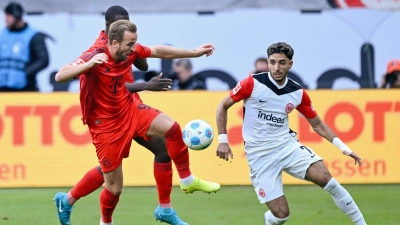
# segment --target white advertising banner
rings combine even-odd
[[[293,10],[267,9],[243,9],[231,11],[224,11],[206,15],[200,15],[193,13],[159,13],[131,14],[130,19],[138,25],[138,42],[148,46],[166,44],[184,48],[195,48],[204,43],[212,43],[216,49],[213,56],[192,59],[194,73],[202,73],[207,75],[208,90],[227,90],[236,82],[246,77],[253,69],[255,60],[262,56],[266,57],[266,50],[271,43],[283,41],[289,43],[294,49],[294,62],[291,76],[298,78],[307,89],[349,89],[372,88],[379,86],[382,76],[385,72],[387,62],[394,58],[400,58],[400,48],[398,22],[400,18],[400,12],[362,9],[329,10],[315,13],[304,13]],[[26,16],[25,20],[34,27],[53,37],[55,41],[47,40],[50,57],[50,65],[38,75],[39,87],[42,92],[52,92],[54,80],[50,76],[63,65],[72,62],[93,43],[104,26],[104,16],[100,14],[78,14],[56,13],[49,14]],[[157,59],[148,59],[150,70],[155,72],[168,71],[171,63]],[[76,81],[57,88],[59,90],[79,91]],[[4,27],[4,14],[0,18],[0,27]],[[135,77],[142,78],[144,74],[135,72]]]

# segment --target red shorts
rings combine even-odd
[[[92,137],[92,141],[96,148],[97,155],[101,168],[102,172],[109,172],[114,170],[122,163],[122,159],[128,157],[129,155],[132,139],[136,137],[141,137],[147,140],[151,139],[146,134],[153,120],[162,112],[141,102],[140,98],[133,98],[133,102],[131,110],[128,114],[128,117],[119,129],[112,132],[96,132],[96,125],[92,125],[90,128]]]

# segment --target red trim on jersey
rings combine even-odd
[[[254,87],[254,79],[251,75],[246,78],[240,81],[235,88],[230,91],[230,96],[235,102],[239,102],[239,101],[250,97]]]
[[[148,58],[151,54],[151,49],[149,47],[141,45],[142,44],[136,43],[135,49],[136,50],[134,51],[138,53],[138,57],[141,58]]]
[[[308,95],[305,91],[306,90],[302,89],[303,90],[303,94],[302,99],[300,105],[298,105],[296,109],[306,117],[310,119],[311,119],[317,116],[317,112],[315,111],[313,107],[310,99]]]

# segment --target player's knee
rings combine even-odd
[[[176,122],[174,122],[170,127],[168,131],[165,135],[164,137],[167,139],[171,139],[178,138],[178,136],[181,140],[182,138],[182,132],[180,127],[178,123]]]
[[[331,194],[333,194],[340,185],[338,181],[335,178],[331,177],[331,178],[326,184],[324,187],[324,190]]]
[[[109,192],[115,196],[120,196],[122,193],[122,187],[112,186],[107,188]]]
[[[159,154],[155,155],[154,161],[158,163],[166,163],[171,161],[171,159],[168,154],[162,154],[158,155]]]

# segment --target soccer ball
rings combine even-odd
[[[182,136],[185,144],[191,149],[194,150],[203,150],[205,149],[211,144],[213,140],[214,134],[213,130],[210,124],[205,121],[200,119],[196,119],[191,121],[187,123],[183,130]]]

